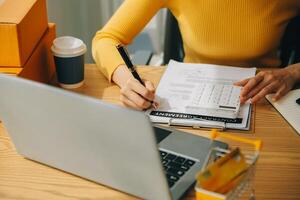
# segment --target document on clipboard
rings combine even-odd
[[[171,60],[168,65],[166,70],[163,75],[156,91],[156,100],[159,104],[158,109],[151,109],[146,112],[149,116],[151,121],[155,123],[164,123],[172,125],[211,128],[225,128],[245,130],[249,130],[250,126],[251,112],[251,106],[248,102],[240,106],[239,100],[240,88],[233,85],[234,82],[255,76],[256,68],[242,68],[216,65],[206,64],[192,64],[182,63]]]

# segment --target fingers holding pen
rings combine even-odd
[[[139,110],[143,110],[149,108],[155,96],[155,89],[153,85],[150,81],[145,81],[145,86],[143,86],[140,82],[133,78],[130,78],[127,82],[121,89],[121,101],[127,106],[132,107]]]
[[[145,86],[152,94],[153,92],[154,98],[153,96],[153,100],[151,100],[152,104],[152,108],[155,109],[157,109],[159,106],[159,102],[155,100],[155,93],[156,89],[153,83],[147,80],[144,80]]]
[[[121,92],[122,96],[128,98],[126,99],[124,98],[120,100],[129,100],[135,104],[135,105],[137,105],[132,107],[136,107],[136,106],[141,110],[149,108],[151,105],[150,101],[147,100],[137,93],[132,90],[128,88],[124,88],[120,90],[122,91]],[[128,103],[128,101],[125,101],[125,103]],[[132,103],[128,104],[131,105],[131,104]]]
[[[129,79],[127,83],[128,88],[129,88],[141,96],[145,99],[149,101],[153,101],[155,97],[155,90],[153,84],[149,81],[145,81],[145,86],[144,86],[137,80],[133,78],[131,79]]]
[[[125,95],[121,94],[120,97],[121,102],[127,107],[134,108],[132,109],[140,110],[140,111],[144,109],[141,108],[135,103],[126,97]]]
[[[121,44],[116,46],[116,47],[122,58],[125,64],[126,64],[127,70],[125,70],[125,65],[121,65],[119,66],[120,70],[115,71],[113,76],[114,80],[116,79],[119,86],[121,86],[121,95],[122,93],[121,99],[123,103],[130,106],[131,105],[134,107],[138,106],[141,109],[146,109],[150,107],[155,97],[154,92],[154,87],[149,82],[145,83],[142,81],[130,59],[128,54],[122,44]],[[118,76],[121,74],[126,74],[126,77],[130,76],[130,78],[126,79],[123,77],[125,76]],[[123,80],[128,80],[125,82],[121,81],[117,81],[121,78]],[[131,76],[129,75],[131,72]]]
[[[148,90],[154,94],[156,89],[155,88],[152,82],[151,82],[147,80],[143,80],[145,84],[145,86]]]

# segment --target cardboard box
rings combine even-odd
[[[51,51],[51,48],[53,41],[56,37],[56,28],[55,24],[49,24],[48,28],[41,40],[26,64],[24,65],[22,71],[17,75],[19,76],[28,79],[36,81],[45,83],[49,83],[52,79],[55,73],[55,65],[54,58]]]
[[[46,83],[49,83],[55,75],[55,65],[53,56],[51,50],[51,48],[53,41],[56,37],[56,28],[55,24],[49,24],[47,29],[44,35],[31,55],[28,60],[22,68],[18,67],[0,67],[0,73],[4,73],[6,74],[18,76],[35,81]]]
[[[18,67],[17,68],[9,67],[0,67],[0,73],[10,74],[14,75],[15,73],[15,75],[19,74],[22,70],[22,68]]]
[[[1,0],[0,3],[0,66],[13,67],[20,67],[24,65],[30,56],[46,30],[48,25],[46,2],[45,0]]]

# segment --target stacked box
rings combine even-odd
[[[40,82],[49,82],[55,72],[54,61],[50,50],[52,43],[56,36],[55,24],[48,24],[46,4],[46,0],[1,0],[0,5],[0,73],[5,73],[18,76]]]

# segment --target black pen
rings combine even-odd
[[[136,71],[136,70],[129,57],[127,53],[122,45],[118,45],[117,48],[126,65],[134,77],[136,79],[144,86],[145,86],[144,82],[142,80]]]
[[[140,77],[136,70],[134,65],[132,63],[126,51],[123,46],[123,45],[120,44],[116,46],[116,47],[125,63],[127,67],[135,79],[137,79],[144,87],[145,85],[145,84]],[[153,106],[155,108],[157,107],[155,103],[153,101],[149,101]]]

